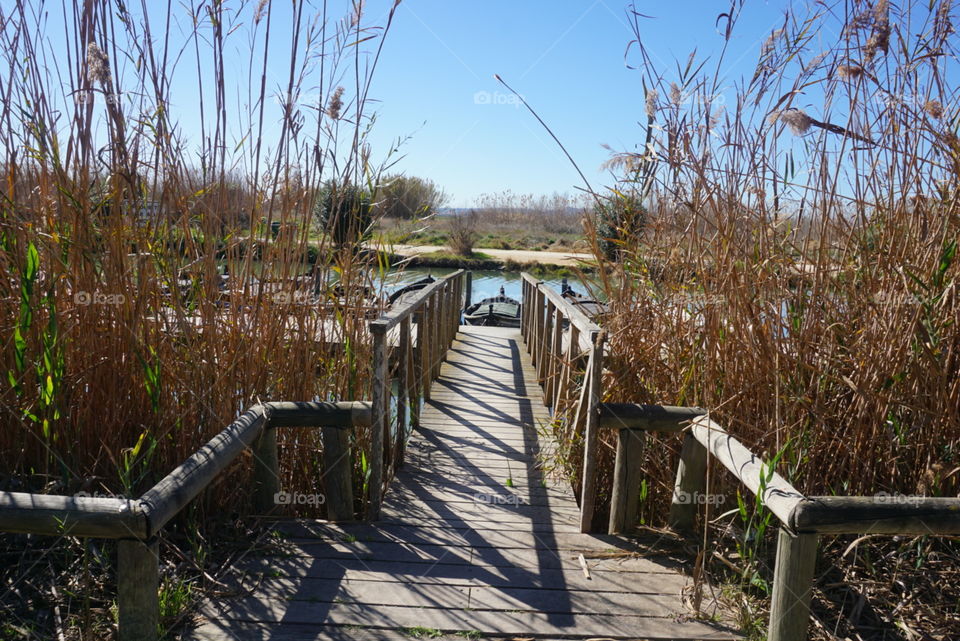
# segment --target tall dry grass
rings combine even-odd
[[[881,2],[834,2],[792,7],[761,46],[754,73],[733,82],[722,77],[729,50],[709,61],[696,53],[673,69],[661,69],[643,45],[647,21],[632,13],[636,42],[628,55],[642,70],[647,93],[648,143],[641,153],[617,153],[611,160],[620,177],[619,191],[645,195],[649,225],[621,243],[622,261],[602,274],[601,290],[610,302],[608,373],[603,384],[608,401],[655,402],[702,406],[754,451],[779,460],[778,470],[805,494],[957,496],[960,485],[960,270],[957,245],[960,234],[960,108],[955,7],[949,2],[892,4]],[[721,537],[737,531],[739,558],[750,568],[748,549],[771,539],[747,500],[747,519],[735,500],[737,488],[720,469],[711,472],[712,491],[727,495],[728,502],[708,512]],[[645,462],[644,522],[662,524],[672,491],[678,445],[675,439],[655,437]],[[737,33],[741,7],[736,3],[731,14],[719,17],[720,39]],[[614,449],[606,447],[603,468],[608,485]]]
[[[361,253],[332,248],[323,234],[311,245],[316,197],[325,180],[375,190],[381,172],[368,145],[372,77],[394,13],[370,25],[358,1],[342,19],[302,2],[280,10],[275,3],[202,3],[192,8],[173,3],[126,5],[99,0],[45,8],[20,0],[3,8],[0,37],[0,146],[3,181],[0,187],[0,315],[5,336],[2,358],[5,383],[0,389],[0,476],[4,489],[139,493],[187,457],[245,408],[258,401],[367,398],[368,359],[363,316],[350,312],[378,267]],[[322,491],[317,436],[308,431],[281,434],[282,486],[303,492]],[[234,479],[205,494],[202,505],[241,510],[249,503],[243,460]],[[309,295],[334,280],[343,284],[347,299],[315,305]]]

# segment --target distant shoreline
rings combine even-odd
[[[594,260],[594,255],[582,253],[482,248],[477,248],[477,252],[490,258],[475,261],[499,265],[514,263],[522,265],[531,264],[568,267],[581,267]],[[392,254],[406,258],[415,258],[416,262],[425,266],[430,259],[430,254],[445,254],[437,259],[449,261],[458,257],[450,256],[447,247],[438,246],[394,245],[388,249]],[[464,261],[473,261],[476,259],[460,258]]]

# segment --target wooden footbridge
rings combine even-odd
[[[118,539],[119,639],[127,641],[158,637],[158,532],[244,450],[253,449],[253,511],[263,515],[275,510],[279,487],[277,429],[313,427],[323,430],[324,486],[328,521],[270,520],[280,538],[268,547],[253,546],[220,578],[221,588],[200,606],[197,624],[178,634],[191,640],[356,640],[428,638],[734,639],[740,636],[719,619],[698,618],[683,598],[691,580],[675,560],[645,554],[627,537],[637,513],[643,433],[651,430],[683,433],[683,443],[669,522],[680,533],[694,528],[705,487],[707,458],[713,457],[758,496],[781,521],[768,639],[779,641],[805,640],[818,535],[855,532],[936,534],[960,531],[960,501],[934,498],[878,505],[868,497],[804,497],[697,408],[602,404],[604,333],[556,293],[524,274],[522,330],[458,325],[469,275],[460,271],[431,285],[407,305],[370,324],[375,361],[371,402],[319,403],[269,403],[253,407],[137,501],[0,492],[0,530]],[[592,533],[598,435],[602,429],[617,429],[617,456],[608,533]],[[547,435],[559,429],[584,443],[579,504],[567,481],[547,476],[539,464],[555,445]],[[356,488],[355,470],[361,434],[365,434],[369,476]]]

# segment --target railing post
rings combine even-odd
[[[411,338],[411,328],[409,315],[400,322],[398,354],[398,387],[397,406],[398,422],[394,464],[395,468],[399,468],[403,465],[408,423],[407,411],[409,399],[409,387],[410,383],[409,368],[409,354]]]
[[[369,325],[373,338],[373,378],[371,408],[371,454],[369,463],[370,471],[368,486],[369,500],[366,520],[373,521],[379,518],[382,496],[382,486],[384,458],[384,439],[387,432],[389,416],[389,389],[385,327],[374,321]]]
[[[564,361],[557,394],[558,400],[562,400],[566,399],[572,384],[573,373],[575,369],[575,364],[578,357],[580,348],[579,341],[579,329],[572,321],[569,326],[567,352]]]
[[[641,459],[646,434],[643,430],[621,429],[618,432],[618,440],[615,464],[608,531],[611,534],[630,531],[636,523],[639,506]]]
[[[549,375],[552,358],[550,351],[552,344],[552,331],[555,307],[552,302],[548,300],[546,304],[544,323],[538,337],[540,344],[540,361],[537,367],[538,376],[541,386],[546,387],[546,382]]]
[[[324,472],[324,484],[326,491],[325,495],[328,519],[332,521],[350,521],[354,520],[352,473],[349,427],[334,427],[322,427]],[[372,492],[372,473],[371,475],[371,496]]]
[[[146,541],[135,539],[118,541],[118,633],[119,641],[156,641],[159,633],[159,563],[157,538]]]
[[[275,496],[280,490],[278,466],[277,431],[275,427],[270,426],[268,422],[261,431],[260,435],[253,443],[254,468],[253,473],[253,500],[255,512],[262,514],[271,512],[276,506]]]
[[[585,533],[590,531],[593,518],[596,496],[597,435],[599,423],[599,404],[602,399],[602,378],[605,335],[602,330],[592,334],[592,346],[588,365],[589,369],[587,394],[585,400],[586,406],[583,472],[581,498],[580,531]]]
[[[533,346],[531,342],[531,328],[532,310],[534,303],[532,290],[532,286],[528,279],[522,276],[521,279],[522,284],[521,305],[521,334],[526,346],[526,350],[528,354],[533,354]]]
[[[561,309],[556,307],[553,329],[552,342],[553,340],[552,352],[553,356],[550,369],[549,389],[545,391],[549,392],[549,406],[556,410],[558,403],[559,382],[563,371],[563,359],[562,344],[563,330],[562,321],[564,317]]]
[[[415,349],[412,334],[411,338],[412,380],[412,398],[411,407],[413,408],[412,419],[412,425],[419,425],[420,408],[419,399],[422,394],[425,400],[430,400],[424,389],[423,380],[423,341],[424,315],[422,308],[414,313],[414,322],[417,334],[416,338]]]
[[[795,534],[785,527],[781,527],[779,531],[768,634],[768,641],[804,641],[807,637],[813,577],[817,555],[818,534]]]
[[[420,388],[424,401],[430,401],[430,396],[431,371],[430,364],[431,360],[430,349],[430,339],[431,333],[430,329],[431,321],[430,300],[426,299],[422,307],[419,318],[417,332],[417,342],[419,350],[420,372],[419,374]]]
[[[536,367],[538,374],[542,358],[542,343],[541,339],[544,322],[544,316],[543,307],[544,297],[538,284],[533,297],[533,306],[532,313],[534,314],[531,325],[533,332],[531,340],[533,346],[533,350],[531,354],[532,360],[532,364]]]
[[[472,271],[467,271],[465,274],[465,292],[463,298],[462,310],[471,305],[472,292]]]
[[[688,431],[684,436],[669,515],[669,523],[671,528],[679,532],[690,532],[694,530],[700,498],[706,492],[706,479],[707,449]]]

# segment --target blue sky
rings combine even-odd
[[[480,194],[507,191],[538,194],[573,193],[584,184],[557,144],[537,121],[493,76],[498,74],[527,100],[564,144],[595,189],[612,183],[612,177],[599,168],[611,153],[602,146],[634,151],[643,139],[644,101],[641,71],[627,67],[641,63],[629,45],[634,36],[627,17],[627,0],[483,0],[404,0],[400,4],[371,88],[378,119],[370,138],[374,160],[383,158],[398,138],[407,138],[395,170],[432,179],[452,195],[451,206],[469,207]],[[690,0],[669,3],[637,0],[642,38],[657,67],[672,81],[678,59],[684,64],[692,51],[712,69],[724,41],[716,16],[729,9],[729,2]],[[746,2],[721,66],[724,90],[719,100],[734,100],[733,82],[753,72],[763,41],[782,23],[788,3],[755,1]],[[232,11],[238,7],[241,27],[231,34],[226,52],[237,64],[227,69],[227,97],[242,114],[252,80],[254,95],[259,89],[259,69],[250,75],[245,60],[259,61],[260,49],[249,50],[249,33],[256,2],[225,4]],[[199,144],[198,80],[193,44],[189,43],[173,74],[171,112],[186,140]],[[268,94],[277,95],[286,82],[289,62],[291,1],[272,0],[271,57],[267,75]],[[50,3],[47,9],[48,59],[41,61],[49,74],[63,59],[61,8]],[[192,26],[183,4],[173,4],[172,48],[183,46]],[[367,0],[365,24],[382,24],[394,0]],[[282,115],[279,99],[267,105],[265,140],[274,143]],[[207,113],[213,100],[208,44],[200,44]],[[154,32],[163,32],[165,3],[147,3]],[[120,53],[111,63],[121,79],[137,64],[133,56]],[[350,0],[328,0],[332,20],[350,14]],[[232,145],[244,136],[243,122],[234,115],[227,141]],[[317,86],[301,87],[307,99],[317,95]],[[311,0],[309,14],[322,6],[322,0]],[[378,42],[370,40],[362,45],[369,52]],[[832,43],[837,34],[825,33],[821,36]]]
[[[467,2],[448,0],[409,0],[401,3],[374,86],[374,93],[382,102],[374,141],[385,145],[391,137],[414,134],[402,150],[407,154],[398,166],[408,173],[431,178],[453,194],[454,206],[469,206],[478,194],[508,189],[520,193],[571,192],[582,183],[574,168],[536,120],[493,77],[498,74],[526,99],[562,141],[595,188],[612,182],[609,175],[599,169],[609,154],[603,143],[619,150],[634,149],[641,139],[644,99],[640,73],[626,66],[639,61],[625,53],[633,35],[626,16],[627,4],[613,0],[547,2],[506,0]],[[702,58],[722,47],[723,38],[715,26],[716,16],[729,5],[719,2],[639,2],[638,10],[652,17],[641,21],[646,46],[667,70],[675,67],[674,60],[684,60],[695,47]],[[783,3],[751,2],[747,6],[729,49],[727,66],[731,79],[753,70],[762,43],[783,17]],[[372,18],[380,8],[370,3],[367,9]]]

